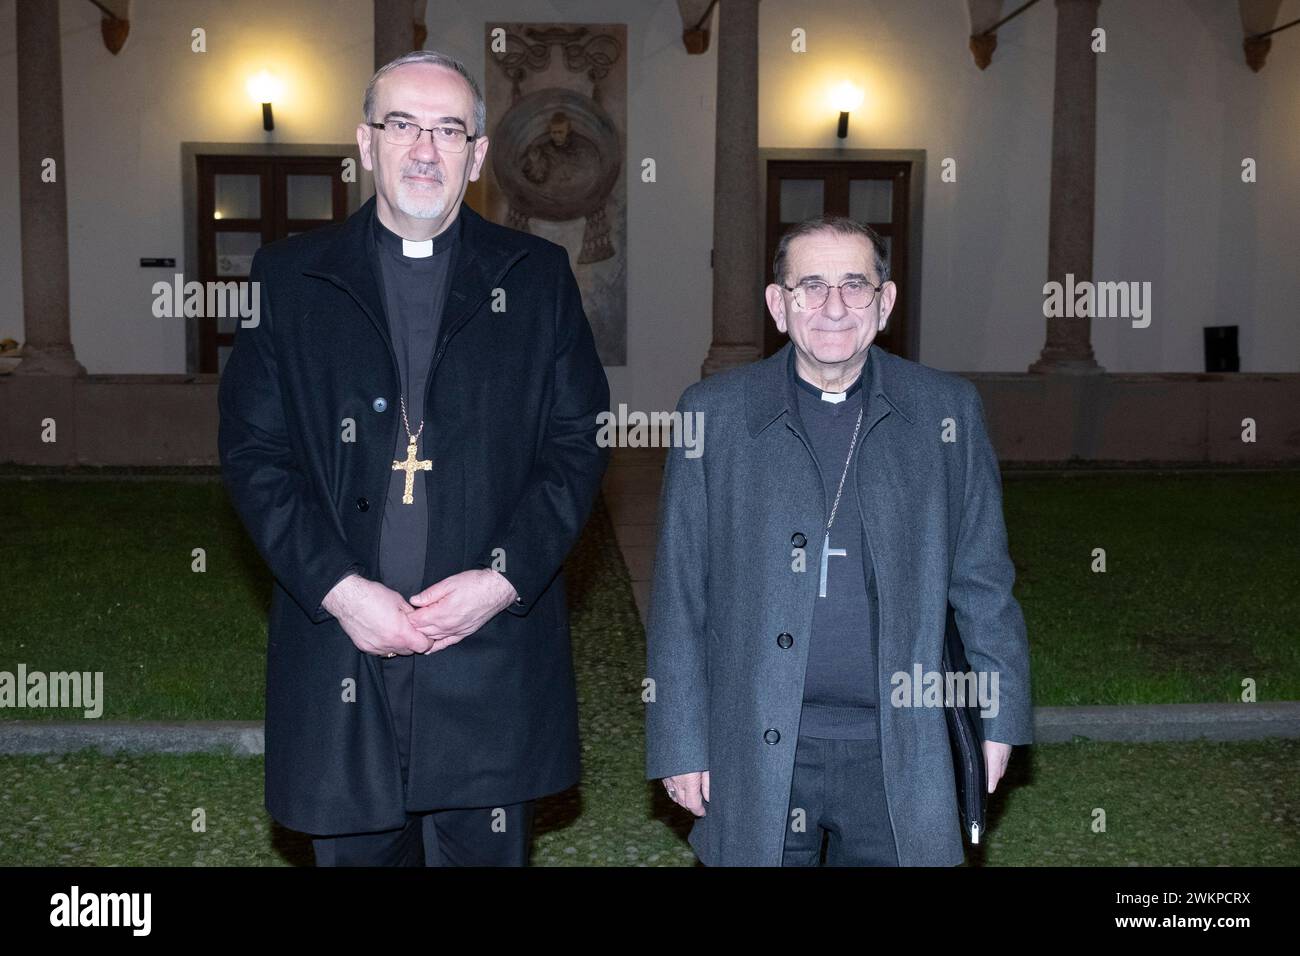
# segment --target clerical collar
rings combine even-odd
[[[451,247],[457,240],[460,233],[462,218],[458,215],[449,228],[431,239],[423,241],[412,241],[406,239],[387,228],[376,213],[374,217],[376,239],[380,247],[396,257],[408,259],[426,259]]]
[[[865,362],[862,371],[852,385],[845,392],[827,392],[808,382],[801,377],[796,370],[793,358],[793,348],[791,352],[792,357],[790,364],[791,374],[798,386],[811,394],[819,397],[824,401],[835,404],[845,401],[861,389],[867,366]]]

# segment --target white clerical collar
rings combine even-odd
[[[865,365],[853,383],[844,392],[835,392],[825,391],[807,381],[797,373],[792,351],[789,366],[791,376],[800,388],[812,394],[817,395],[824,401],[831,404],[839,404],[851,397],[862,387],[863,379],[867,373],[867,369]]]
[[[432,256],[433,252],[433,240],[413,241],[402,238],[402,251],[404,256],[412,258],[426,258]]]

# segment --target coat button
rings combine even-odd
[[[791,536],[791,543],[797,548],[802,548],[806,546],[807,542],[806,536],[802,533],[796,532]]]
[[[783,632],[777,636],[777,644],[782,649],[789,649],[793,643],[793,639],[791,634]]]
[[[376,397],[372,404],[373,410],[378,413],[383,413],[386,409],[388,404],[385,398],[381,397]]]
[[[780,739],[780,735],[778,731],[774,729],[768,729],[764,734],[763,740],[770,745],[774,745],[778,743]]]
[[[359,497],[356,501],[356,506],[358,510],[364,512],[368,510],[369,503],[366,497]]]

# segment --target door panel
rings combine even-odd
[[[334,157],[260,157],[201,155],[196,157],[198,178],[198,278],[200,282],[247,280],[254,253],[265,243],[342,220],[347,216],[346,187],[339,173],[339,160]],[[215,373],[223,368],[234,341],[234,321],[204,315],[198,321],[199,347],[199,373]]]

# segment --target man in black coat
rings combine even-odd
[[[260,314],[242,324],[221,380],[219,445],[223,476],[235,507],[275,578],[269,626],[266,723],[266,807],[280,824],[312,834],[320,865],[523,864],[528,860],[533,799],[573,786],[579,775],[576,698],[561,566],[589,514],[609,453],[597,443],[597,415],[609,409],[608,387],[565,250],[553,243],[485,221],[462,203],[468,181],[477,180],[487,151],[484,99],[462,64],[421,50],[379,69],[368,88],[358,138],[363,165],[374,173],[376,196],[345,222],[267,245],[255,256],[250,279],[260,285]]]

